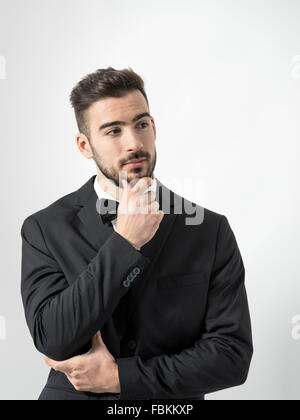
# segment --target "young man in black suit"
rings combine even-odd
[[[100,69],[81,80],[73,90],[71,96],[79,130],[76,140],[77,146],[85,158],[94,160],[98,172],[81,187],[26,218],[22,226],[22,281],[21,288],[26,320],[36,348],[43,354],[46,362],[52,367],[40,400],[63,399],[204,399],[204,394],[243,384],[247,377],[253,350],[250,318],[244,281],[245,269],[235,237],[226,217],[189,201],[165,187],[154,175],[156,160],[156,129],[141,77],[132,70]]]

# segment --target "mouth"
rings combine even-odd
[[[145,158],[141,159],[138,159],[127,162],[124,166],[131,168],[134,168],[143,166],[144,162],[145,162],[148,160]]]

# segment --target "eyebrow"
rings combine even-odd
[[[102,124],[99,129],[100,130],[102,130],[108,127],[116,125],[124,125],[127,123],[123,121],[113,121],[115,122],[110,122]],[[146,113],[139,114],[135,116],[132,120],[133,123],[137,121],[142,118],[146,117],[150,117],[151,118],[150,114],[148,112],[144,112]]]

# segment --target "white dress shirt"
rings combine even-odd
[[[96,176],[95,179],[94,184],[94,188],[98,197],[99,201],[101,199],[108,199],[113,200],[119,202],[116,198],[112,196],[105,191],[103,189],[100,185],[98,181],[98,176]],[[148,191],[152,191],[155,193],[156,193],[157,183],[156,178],[154,178],[150,187],[147,188],[144,193],[147,193]],[[117,219],[115,219],[111,222],[112,224],[115,231],[116,229],[116,225]]]

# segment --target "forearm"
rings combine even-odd
[[[195,398],[201,395],[240,385],[244,383],[247,377],[252,354],[252,346],[242,347],[232,347],[223,340],[199,340],[195,346],[173,355],[161,355],[145,360],[138,356],[115,359],[118,365],[121,395],[119,399],[158,399]]]

